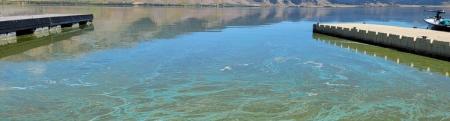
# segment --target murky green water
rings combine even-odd
[[[95,21],[91,27],[80,29],[76,28],[68,29],[42,37],[27,36],[18,38],[7,45],[0,46],[0,120],[244,120],[356,120],[403,120],[407,121],[418,120],[428,121],[437,120],[450,120],[450,63],[434,59],[327,36],[312,33],[312,24],[319,20],[323,22],[367,22],[412,27],[412,26],[425,27],[421,20],[427,14],[420,14],[424,8],[374,8],[370,9],[354,8],[285,9],[255,8],[154,8],[132,7],[17,7],[3,6],[1,15],[10,15],[48,13],[94,13]]]

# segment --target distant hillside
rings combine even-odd
[[[324,6],[347,5],[355,5],[376,6],[399,5],[399,4],[406,5],[441,5],[449,2],[450,0],[2,0],[7,2],[36,3],[46,3],[50,4],[61,3],[69,3],[76,4],[74,3],[93,4],[112,4],[147,5],[191,5],[214,6],[307,6]]]
[[[327,0],[331,2],[331,3],[346,4],[363,4],[376,3],[393,4],[403,4],[412,5],[410,4],[417,5],[439,5],[450,1],[448,0]]]

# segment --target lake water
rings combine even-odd
[[[376,121],[393,120],[415,121],[450,120],[450,62],[401,52],[394,50],[312,33],[312,24],[318,22],[362,22],[411,27],[427,27],[421,20],[429,15],[423,12],[424,8],[231,8],[117,7],[49,7],[26,6],[22,7],[2,6],[0,16],[48,13],[93,13],[95,17],[93,24],[83,29],[75,28],[59,30],[60,32],[45,32],[42,37],[30,36],[19,37],[12,40],[2,40],[11,43],[0,47],[0,120],[148,120],[296,120],[332,121],[337,120],[372,120]]]

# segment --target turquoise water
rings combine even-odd
[[[92,7],[38,7],[34,6],[10,11],[7,15],[18,14],[91,12],[97,17],[90,29],[69,29],[40,38],[28,37],[19,37],[17,42],[2,48],[0,63],[0,120],[201,120],[356,120],[424,120],[450,120],[450,93],[449,62],[414,55],[374,46],[339,39],[312,33],[312,25],[319,18],[326,18],[331,22],[361,22],[359,18],[344,16],[348,11],[362,11],[365,15],[351,15],[362,17],[364,21],[405,26],[423,26],[423,24],[396,17],[400,14],[416,19],[423,16],[414,14],[422,8],[407,8],[399,10],[410,11],[406,13],[390,14],[392,10],[377,10],[357,8],[328,9],[306,9],[212,8],[168,8]]]

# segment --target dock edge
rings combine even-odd
[[[450,43],[448,42],[436,40],[432,40],[425,37],[420,38],[418,37],[412,37],[393,34],[373,31],[369,31],[356,28],[356,27],[352,28],[348,28],[337,26],[329,25],[313,24],[313,32],[327,35],[332,36],[338,37],[375,45],[392,48],[406,52],[408,52],[426,56],[446,60],[450,60]]]

